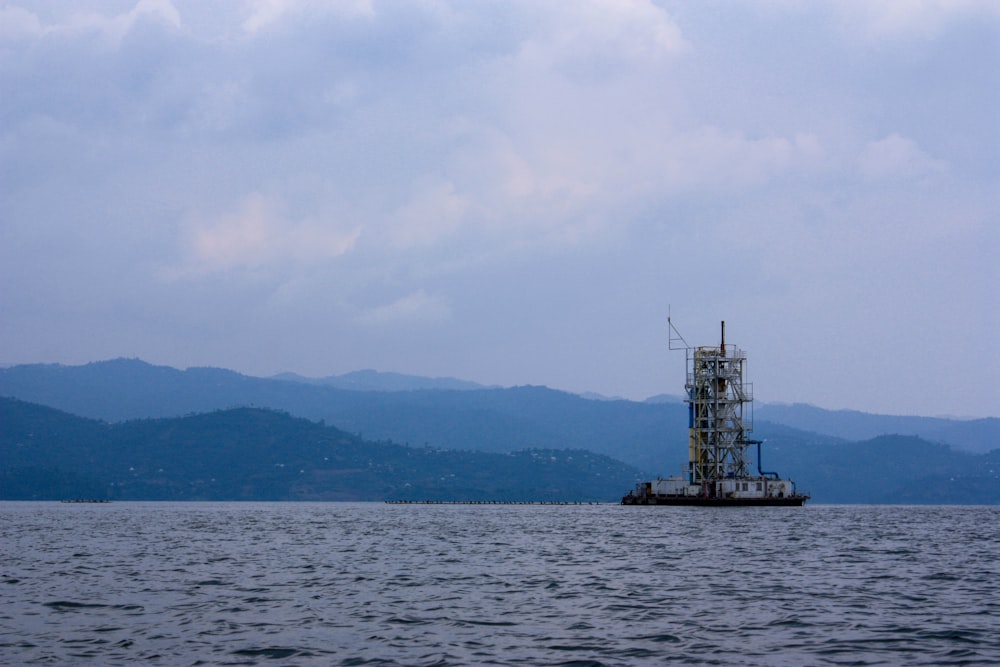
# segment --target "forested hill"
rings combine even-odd
[[[526,448],[585,449],[617,458],[651,474],[674,474],[686,460],[687,416],[684,403],[593,400],[543,387],[482,388],[460,381],[368,372],[311,381],[256,378],[217,368],[178,369],[152,365],[136,359],[119,359],[76,366],[33,364],[0,369],[0,395],[54,407],[73,414],[110,421],[158,417],[173,417],[243,406],[269,407],[315,421],[321,420],[373,440],[388,440],[422,446],[502,452]],[[973,453],[984,453],[1000,446],[1000,419],[982,419],[969,421],[871,415],[846,411],[828,411],[803,405],[785,406],[758,405],[755,436],[769,439],[768,448],[789,446],[801,442],[833,444],[891,434],[911,435]],[[362,391],[336,387],[331,384],[366,388]]]
[[[106,498],[141,500],[501,500],[518,501],[615,502],[645,474],[615,459],[584,450],[542,449],[497,453],[405,446],[385,441],[373,442],[326,425],[261,408],[241,408],[167,419],[151,419],[109,423],[77,417],[46,407],[2,397],[0,411],[0,499]],[[1000,449],[984,456],[963,453],[913,437],[885,436],[867,442],[831,444],[820,440],[789,443],[786,437],[766,446],[766,468],[782,470],[821,503],[1000,503]]]
[[[31,365],[0,369],[0,395],[58,408],[72,414],[114,422],[128,419],[170,417],[247,406],[272,408],[314,421],[322,421],[373,440],[390,440],[403,444],[504,453],[524,449],[584,449],[616,458],[648,472],[672,469],[679,464],[676,452],[685,452],[687,420],[685,406],[621,401],[594,401],[542,387],[486,388],[479,390],[354,391],[300,382],[249,377],[223,369],[195,368],[182,371],[126,359],[77,366]],[[666,433],[676,437],[664,447]]]
[[[956,449],[976,453],[984,453],[1000,447],[1000,419],[994,418],[966,419],[953,419],[937,417],[877,415],[851,410],[827,410],[804,404],[764,404],[756,407],[755,412],[758,419],[791,427],[853,441],[865,440],[888,434],[916,435],[926,440],[946,443]]]
[[[328,426],[267,409],[241,408],[168,419],[134,420],[113,424],[77,417],[46,407],[5,398],[0,401],[0,499],[108,498],[126,500],[410,500],[615,501],[641,476],[636,469],[604,456],[577,450],[529,450],[504,454],[403,446],[389,442],[373,442]]]
[[[680,473],[687,462],[687,415],[684,403],[593,400],[543,387],[428,389],[373,391],[383,381],[378,375],[364,374],[366,391],[354,391],[301,381],[255,378],[220,369],[175,369],[124,359],[81,366],[35,365],[0,369],[0,394],[53,407],[70,413],[109,422],[73,422],[82,435],[95,428],[101,436],[80,442],[106,441],[125,448],[130,437],[146,437],[129,422],[142,418],[152,422],[197,424],[204,414],[245,414],[232,409],[254,407],[285,411],[281,419],[301,418],[313,428],[322,428],[321,421],[335,426],[348,441],[412,446],[419,451],[457,450],[459,460],[436,454],[441,465],[473,460],[472,452],[504,454],[526,450],[578,450],[621,463],[646,478]],[[834,413],[803,406],[790,406],[782,412],[761,409],[752,435],[766,441],[763,450],[764,469],[777,471],[813,493],[815,502],[933,502],[998,503],[1000,499],[996,444],[998,419],[962,421]],[[761,415],[784,416],[801,427],[812,423],[802,417],[812,414],[825,434],[761,419]],[[35,434],[44,433],[71,417],[50,412]],[[632,479],[612,492],[609,487],[594,487],[614,500],[632,488]],[[879,436],[851,439],[828,434],[845,428]],[[505,469],[487,457],[464,469]],[[958,448],[947,439],[964,433],[975,446]],[[585,479],[568,481],[560,488],[587,489]],[[249,439],[256,433],[250,426],[234,424],[233,428]],[[60,466],[60,475],[83,474],[76,467]],[[467,477],[443,466],[439,476]],[[404,377],[407,386],[421,386],[419,378]],[[390,375],[388,385],[397,387],[402,380]],[[933,429],[934,437],[920,435],[923,428]],[[561,473],[568,477],[579,472],[569,467]],[[6,420],[1,435],[10,435]]]

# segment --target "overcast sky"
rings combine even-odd
[[[963,1],[651,2],[640,0],[317,2],[286,0],[208,3],[197,0],[17,0],[0,5],[0,363],[79,363],[125,356],[176,367],[215,366],[263,376],[287,371],[318,377],[366,368],[509,385],[537,384],[636,399],[683,391],[684,353],[667,350],[667,314],[691,345],[718,344],[719,320],[727,321],[727,341],[746,349],[757,399],[896,414],[1000,416],[1000,3]]]

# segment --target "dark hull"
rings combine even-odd
[[[682,506],[729,507],[756,507],[801,506],[811,496],[803,495],[797,495],[782,497],[742,498],[706,497],[698,496],[656,496],[640,497],[631,495],[623,497],[621,505],[659,505]]]

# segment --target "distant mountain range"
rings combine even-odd
[[[23,365],[0,370],[0,395],[59,410],[74,416],[109,422],[101,428],[125,428],[117,421],[189,419],[221,411],[232,428],[239,428],[240,415],[249,419],[245,408],[265,408],[284,419],[300,418],[320,429],[336,427],[338,433],[362,443],[387,444],[422,451],[449,450],[496,455],[532,450],[588,452],[600,459],[605,480],[614,466],[630,481],[608,497],[608,490],[582,478],[575,481],[580,499],[621,497],[638,477],[679,472],[687,457],[687,407],[675,397],[657,397],[648,401],[594,400],[542,387],[492,388],[449,378],[432,378],[366,371],[316,380],[288,374],[273,378],[254,378],[223,369],[194,368],[183,371],[128,358],[77,366]],[[1000,467],[996,463],[1000,419],[966,421],[917,417],[895,417],[797,406],[758,406],[754,435],[764,439],[764,467],[794,478],[820,502],[1000,502]],[[447,457],[438,458],[440,478],[457,473],[447,470]],[[517,481],[496,479],[497,488],[515,489]],[[59,466],[60,476],[79,474],[79,467]],[[497,475],[502,467],[483,458],[480,463]],[[0,497],[8,497],[9,474],[0,488]],[[8,447],[6,416],[3,423],[4,447]],[[99,475],[93,478],[101,484],[111,483]],[[565,477],[580,473],[566,468]]]
[[[284,373],[273,376],[273,379],[284,380],[357,391],[408,391],[429,389],[438,390],[453,390],[458,391],[490,388],[478,383],[451,378],[432,378],[366,369],[337,376],[331,376],[320,378],[309,378],[293,373]]]
[[[966,420],[931,417],[878,415],[849,410],[832,411],[805,404],[765,404],[755,407],[756,417],[767,421],[850,440],[864,440],[887,434],[915,435],[927,440],[946,443],[959,450],[982,453],[1000,447],[1000,418],[970,419]]]
[[[114,424],[81,418],[43,406],[0,397],[0,498],[21,500],[86,498],[129,500],[321,500],[606,501],[619,495],[621,489],[632,485],[638,471],[615,460],[588,452],[535,450],[504,454],[406,447],[390,442],[370,442],[332,427],[261,408],[239,408],[178,418],[133,420]]]

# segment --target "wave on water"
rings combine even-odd
[[[1000,507],[825,506],[725,509],[599,505],[541,506],[230,503],[118,503],[102,506],[2,502],[0,534],[5,563],[0,582],[0,663],[14,665],[91,664],[224,665],[629,665],[674,662],[699,665],[947,665],[1000,664]]]

